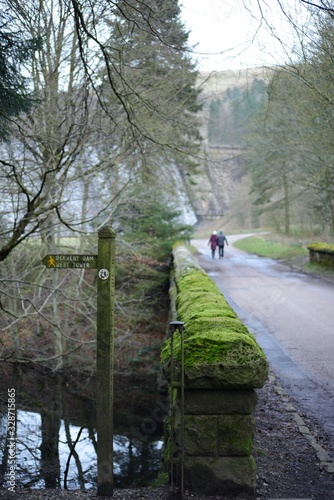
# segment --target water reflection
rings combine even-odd
[[[95,488],[97,471],[96,461],[95,402],[95,380],[91,377],[54,375],[39,371],[2,365],[0,369],[0,392],[1,396],[0,419],[0,487],[7,487],[10,465],[6,443],[8,436],[7,392],[10,387],[16,387],[16,487],[45,488],[63,488],[65,479],[69,489],[84,489]],[[148,486],[158,475],[161,463],[162,425],[166,408],[166,399],[157,394],[156,377],[148,379],[136,380],[124,378],[115,381],[114,420],[114,478],[115,488]]]

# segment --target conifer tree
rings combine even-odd
[[[7,139],[10,129],[10,118],[19,114],[20,112],[29,110],[34,101],[28,87],[28,78],[23,76],[21,65],[25,61],[31,57],[33,51],[37,49],[39,43],[38,39],[25,39],[20,31],[13,31],[13,24],[9,15],[5,10],[0,13],[0,139]]]
[[[164,163],[172,161],[189,162],[184,156],[197,151],[196,146],[199,140],[198,123],[195,114],[199,109],[196,86],[197,72],[193,63],[187,54],[187,44],[188,36],[180,20],[180,8],[177,2],[170,0],[162,2],[158,0],[148,0],[144,2],[133,0],[114,3],[114,7],[106,22],[108,26],[109,36],[106,53],[108,61],[112,62],[109,72],[104,72],[103,81],[104,101],[109,112],[118,124],[123,142],[126,135],[138,154],[145,157],[143,163],[148,171],[153,158],[164,158]],[[153,169],[154,174],[158,173]]]

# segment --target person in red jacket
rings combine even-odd
[[[218,245],[218,240],[217,231],[213,231],[212,235],[210,237],[208,244],[209,245],[211,246],[212,256],[212,258],[215,258],[215,252]]]

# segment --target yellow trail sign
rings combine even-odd
[[[43,264],[48,268],[61,269],[97,269],[97,255],[92,255],[58,254],[50,254],[45,256],[42,260]]]

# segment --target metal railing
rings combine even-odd
[[[170,483],[169,500],[183,500],[184,494],[184,334],[184,323],[180,321],[171,321],[170,326],[171,352],[171,375],[170,420]],[[180,443],[175,443],[175,401],[173,395],[173,390],[175,389],[180,390]],[[181,365],[180,369],[181,373],[175,377],[174,348],[174,335],[177,330],[180,334]],[[180,464],[180,477],[179,481],[175,481],[175,472],[177,464]],[[176,449],[175,444],[177,444],[177,451]],[[174,380],[174,376],[177,380]]]

